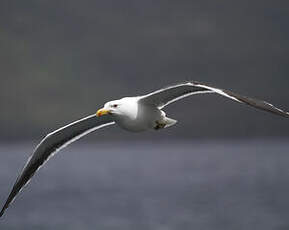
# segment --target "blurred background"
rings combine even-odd
[[[141,95],[171,84],[188,80],[195,80],[268,101],[281,108],[289,111],[289,29],[289,2],[280,0],[234,1],[230,0],[160,1],[122,1],[56,0],[7,1],[0,1],[0,156],[0,199],[4,202],[11,186],[30,153],[45,134],[72,121],[93,113],[107,101],[127,96]],[[164,109],[169,116],[179,121],[177,125],[159,132],[150,132],[133,135],[116,127],[110,127],[89,136],[67,148],[44,167],[19,197],[0,222],[0,229],[161,229],[289,229],[288,181],[289,171],[289,120],[250,108],[215,95],[200,95],[184,99]]]

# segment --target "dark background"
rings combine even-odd
[[[193,1],[109,0],[102,1],[50,0],[11,1],[0,0],[0,205],[4,203],[14,182],[33,149],[45,134],[70,122],[93,113],[107,101],[127,96],[141,95],[171,84],[188,80],[195,80],[250,96],[266,100],[289,111],[289,0],[232,1],[198,0]],[[51,160],[37,173],[0,220],[0,230],[77,230],[81,229],[120,230],[212,230],[289,230],[289,185],[289,119],[277,116],[242,105],[216,95],[197,95],[175,103],[165,108],[167,115],[179,121],[176,125],[164,130],[133,134],[115,127],[109,127],[98,131],[69,146]]]
[[[186,80],[196,80],[265,100],[289,110],[289,57],[289,1],[210,1],[206,0],[188,1],[126,1],[61,1],[33,0],[31,1],[0,1],[0,8],[0,74],[1,78],[0,91],[0,136],[2,140],[9,140],[37,138],[47,132],[94,112],[108,100],[143,94],[170,84]],[[180,121],[174,131],[174,137],[185,138],[256,137],[265,136],[289,136],[289,123],[285,119],[261,112],[257,112],[217,96],[210,95],[190,97],[165,109],[170,116]],[[120,134],[116,132],[109,135],[115,138],[126,138],[126,133]]]

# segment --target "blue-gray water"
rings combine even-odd
[[[163,142],[158,141],[91,144],[83,142],[72,144],[53,158],[42,168],[7,211],[0,223],[0,230],[12,230],[17,229],[26,230],[59,229],[63,230],[86,229],[156,230],[229,229],[239,230],[248,229],[260,230],[289,229],[289,140],[282,140],[224,141],[209,141],[199,143],[195,141]],[[4,202],[17,175],[23,166],[29,154],[34,147],[32,143],[0,145],[0,201]]]

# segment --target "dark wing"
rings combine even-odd
[[[260,100],[241,95],[228,90],[225,90],[213,87],[197,82],[189,82],[183,83],[171,86],[158,90],[146,95],[138,97],[140,103],[148,104],[156,106],[160,109],[171,103],[181,99],[188,96],[203,93],[215,93],[231,99],[240,103],[244,103],[252,106],[259,109],[263,110],[285,117],[289,118],[289,113],[282,110],[265,101]]]
[[[97,129],[110,125],[114,124],[114,123],[109,116],[105,116],[97,117],[96,115],[92,115],[79,120],[78,120],[59,129],[47,135],[40,143],[36,148],[33,153],[28,160],[25,166],[20,174],[17,179],[9,195],[9,196],[0,213],[0,217],[2,216],[7,208],[24,186],[28,183],[31,178],[40,167],[51,157],[58,151],[73,142],[87,134]]]

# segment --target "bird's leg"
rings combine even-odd
[[[155,121],[156,125],[154,128],[156,130],[162,129],[167,125],[164,123],[162,123],[158,121]]]

